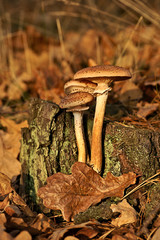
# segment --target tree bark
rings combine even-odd
[[[75,134],[74,132],[73,117],[72,113],[67,113],[63,111],[56,105],[52,103],[38,99],[32,99],[30,106],[30,111],[29,128],[22,129],[22,134],[20,158],[22,164],[21,187],[21,194],[25,199],[29,205],[35,209],[42,209],[42,202],[37,196],[38,189],[46,183],[47,177],[57,172],[62,172],[67,174],[71,174],[71,167],[76,160],[77,162],[77,150]],[[160,133],[147,129],[138,128],[134,126],[125,125],[117,122],[110,122],[104,121],[102,143],[103,141],[103,171],[102,175],[104,178],[109,170],[111,172],[116,176],[132,171],[142,176],[142,180],[146,179],[156,173],[159,168],[160,144]],[[86,139],[88,150],[88,154],[90,157],[90,150],[93,121],[93,114],[89,112],[84,116],[84,124]],[[94,214],[87,217],[91,218],[95,215],[95,211]],[[100,211],[102,212],[104,217],[104,211]]]

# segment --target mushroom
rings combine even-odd
[[[66,82],[64,86],[64,90],[67,95],[71,93],[80,92],[87,92],[91,94],[93,94],[94,91],[97,86],[97,84],[89,81],[87,80],[81,80],[79,81],[75,80],[71,80],[67,82]]]
[[[96,101],[96,105],[95,114],[92,133],[91,154],[91,159],[90,163],[94,170],[98,172],[99,173],[101,172],[102,164],[102,133],[103,121],[105,112],[105,108],[108,96],[108,91],[110,91],[111,90],[110,85],[112,81],[116,81],[125,80],[131,78],[131,73],[126,69],[121,67],[108,65],[99,65],[101,66],[96,66],[85,68],[79,71],[74,75],[74,79],[80,81],[81,79],[85,79],[97,84],[97,87],[94,92],[97,98]]]
[[[83,123],[83,115],[84,111],[89,109],[88,104],[89,104],[93,101],[94,97],[90,93],[84,92],[78,92],[76,93],[72,93],[68,95],[61,101],[60,106],[62,108],[68,108],[67,112],[73,112],[74,118],[74,122],[76,139],[77,143],[78,151],[78,161],[81,162],[86,162],[86,145],[84,136]]]

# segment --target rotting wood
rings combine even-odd
[[[51,102],[44,101],[39,99],[32,99],[30,106],[30,111],[29,128],[24,128],[22,131],[22,136],[20,158],[22,165],[21,190],[21,194],[32,209],[43,209],[41,202],[37,196],[37,190],[45,184],[47,177],[57,172],[62,172],[67,174],[71,173],[70,169],[72,165],[77,159],[77,149],[73,121],[73,115],[62,110],[56,105]],[[154,175],[159,168],[159,153],[160,133],[148,129],[140,128],[134,126],[124,125],[114,121],[110,122],[104,121],[103,132],[103,175],[104,177],[109,170],[111,172],[116,176],[132,171],[142,176],[142,180]],[[86,138],[88,147],[90,148],[91,138],[91,133],[93,122],[93,114],[88,113],[84,119],[84,125],[86,132]],[[76,218],[77,223],[91,218],[96,215],[95,210],[91,212],[91,216],[87,212],[82,215],[82,220]],[[110,212],[109,208],[110,204],[107,202],[108,212]],[[102,217],[97,214],[98,219],[104,217],[104,212]],[[90,150],[88,152],[90,156]]]

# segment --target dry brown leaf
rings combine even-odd
[[[54,228],[54,224],[52,220],[43,214],[38,214],[31,224],[30,223],[30,227],[31,227],[38,230],[42,232],[49,232],[49,230],[52,230],[52,232]]]
[[[7,221],[7,219],[4,213],[1,213],[0,216],[0,228],[1,230],[5,230],[6,229],[5,225]]]
[[[98,232],[98,230],[94,229],[90,227],[91,228],[87,227],[85,227],[81,229],[74,235],[80,239],[83,235],[84,236],[90,239],[91,239],[96,236],[97,236]]]
[[[30,235],[28,231],[23,231],[19,233],[14,239],[15,240],[32,240],[32,236]]]
[[[128,240],[137,240],[137,236],[135,234],[128,232],[130,233],[126,233],[125,236]]]
[[[132,82],[130,81],[126,81],[122,87],[120,91],[119,98],[119,100],[123,103],[128,103],[129,101],[133,101],[138,100],[142,98],[143,94],[139,87]]]
[[[63,238],[64,236],[65,235],[67,239],[71,238],[71,240],[73,236],[70,236],[74,231],[74,236],[78,238],[76,239],[82,239],[77,236],[81,234],[79,233],[82,233],[83,237],[87,237],[84,239],[92,238],[92,236],[96,236],[98,234],[98,230],[95,230],[94,227],[100,224],[96,221],[90,221],[88,222],[87,222],[75,225],[70,225],[63,228],[60,228],[54,231],[52,235],[49,238],[49,240],[59,240]],[[68,236],[66,236],[67,234]]]
[[[156,231],[151,239],[152,240],[159,240],[160,236],[160,226]]]
[[[2,231],[0,227],[0,236],[1,238],[0,239],[5,240],[13,240],[12,236],[8,233],[3,230]]]
[[[0,201],[0,209],[6,209],[6,212],[10,215],[18,215],[18,217],[21,213],[22,210],[24,215],[33,217],[34,215],[33,213],[24,201],[15,191],[12,187],[11,184],[11,180],[4,174],[0,172],[0,196],[4,197],[4,199],[1,203]],[[19,206],[20,208],[21,211],[19,211]],[[6,208],[7,204],[9,206]],[[18,206],[18,210],[17,208]]]
[[[156,111],[159,107],[159,103],[149,103],[147,102],[143,103],[141,102],[137,104],[137,106],[139,109],[137,113],[137,116],[140,118],[145,118],[149,115]]]
[[[112,238],[112,240],[126,240],[126,238],[124,238],[121,236],[116,234],[116,236],[115,234]]]
[[[46,233],[50,234],[53,232],[54,228],[53,229],[54,223],[51,219],[42,214],[38,214],[37,216],[33,218],[31,217],[24,218],[24,216],[22,217],[12,217],[8,218],[8,220],[6,224],[6,228],[13,229],[21,230],[29,232],[29,234],[33,235],[37,235],[42,233]]]
[[[5,207],[5,214],[6,212],[8,216],[18,217],[22,214],[20,210],[16,205],[12,204]]]
[[[12,190],[11,184],[11,181],[9,177],[4,174],[0,172],[0,196],[3,196],[12,192],[13,188]]]
[[[36,69],[37,68],[43,67],[45,67],[43,66],[48,67],[49,63],[49,55],[47,51],[41,51],[40,55],[36,54],[33,50],[28,48],[27,50],[26,48],[26,55],[28,56],[28,60],[29,60],[31,67],[32,65],[32,70]]]
[[[57,104],[61,103],[60,102],[61,97],[64,97],[64,93],[63,86],[64,88],[64,83],[62,80],[63,75],[57,65],[53,64],[48,67],[50,68],[40,70],[35,72],[35,81],[36,81],[31,90],[32,92],[32,94],[36,95],[38,94],[40,98],[46,100],[50,100],[56,103]]]
[[[0,210],[4,210],[5,208],[9,203],[9,193],[11,193],[13,189],[12,190],[11,184],[11,180],[4,174],[0,172],[0,197],[2,197],[0,203]]]
[[[2,117],[0,119],[1,124],[5,127],[7,128],[7,132],[0,130],[0,157],[1,155],[0,162],[0,171],[5,174],[10,178],[11,178],[20,174],[21,169],[21,165],[19,161],[16,159],[19,153],[20,149],[21,129],[28,126],[27,121],[17,124],[12,120]]]
[[[47,207],[51,209],[61,209],[64,219],[68,221],[73,220],[74,216],[80,212],[82,212],[89,208],[92,205],[96,204],[105,198],[114,196],[121,197],[123,196],[125,188],[132,184],[134,184],[136,179],[136,175],[131,172],[127,174],[123,174],[122,176],[118,177],[113,176],[110,171],[104,179],[90,167],[83,163],[77,162],[72,165],[72,175],[68,175],[61,173],[57,173],[47,178],[47,185],[39,189],[38,193],[39,197],[43,199],[43,204]]]
[[[1,136],[0,134],[0,157],[1,155],[0,162],[0,171],[5,174],[10,178],[11,178],[20,174],[21,169],[21,165],[19,161],[15,158],[14,158],[12,154],[5,149],[2,137]]]
[[[79,239],[73,236],[68,236],[63,239],[65,240],[79,240]]]
[[[115,44],[113,40],[110,36],[103,32],[92,29],[90,29],[84,34],[78,43],[76,47],[77,51],[81,54],[81,57],[85,57],[84,56],[88,59],[91,58],[95,60],[96,60],[97,63],[100,63],[100,61],[105,62],[106,60],[110,60],[114,56],[115,50]]]
[[[153,81],[146,81],[144,82],[144,86],[150,86],[157,87],[155,86],[160,85],[160,80],[159,79],[157,80],[154,79]]]
[[[134,209],[134,208],[130,206],[128,202],[127,202],[125,198],[124,200],[116,205],[117,204],[112,204],[110,208],[111,208],[113,212],[119,212],[122,214],[119,217],[113,220],[112,219],[112,224],[119,227],[124,224],[127,224],[136,222],[137,218],[137,213]]]
[[[7,132],[0,131],[0,136],[2,137],[4,146],[7,151],[12,154],[12,156],[16,158],[18,156],[20,149],[21,130],[21,129],[29,126],[26,120],[18,124],[14,121],[10,119],[6,118],[5,118],[1,116],[0,121],[0,122],[3,126],[7,128]]]
[[[0,86],[0,90],[1,94],[0,97],[1,99],[6,98],[10,100],[17,99],[18,99],[22,96],[23,92],[28,90],[28,86],[27,86],[26,82],[30,81],[32,79],[32,75],[28,74],[25,72],[24,72],[18,76],[11,76],[11,73],[5,72],[4,74],[0,76],[2,80],[1,81]]]

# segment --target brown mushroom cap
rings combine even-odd
[[[105,81],[105,79],[111,79],[112,81],[116,81],[125,80],[131,78],[131,74],[129,70],[125,68],[117,66],[105,65],[97,65],[99,66],[88,67],[83,69],[79,71],[74,75],[74,79],[78,79],[76,80],[82,79],[86,79],[97,83],[101,81]]]
[[[72,93],[79,92],[87,92],[92,94],[97,86],[97,84],[89,81],[87,80],[71,80],[67,82],[66,83],[64,86],[64,90],[67,95]]]
[[[70,112],[81,112],[85,111],[89,109],[89,106],[84,105],[82,106],[78,106],[71,108],[70,108],[65,111]]]
[[[70,108],[83,105],[91,103],[93,101],[94,97],[90,94],[86,92],[76,92],[78,93],[73,93],[69,95],[68,95],[64,98],[61,100],[60,107],[63,108]]]

